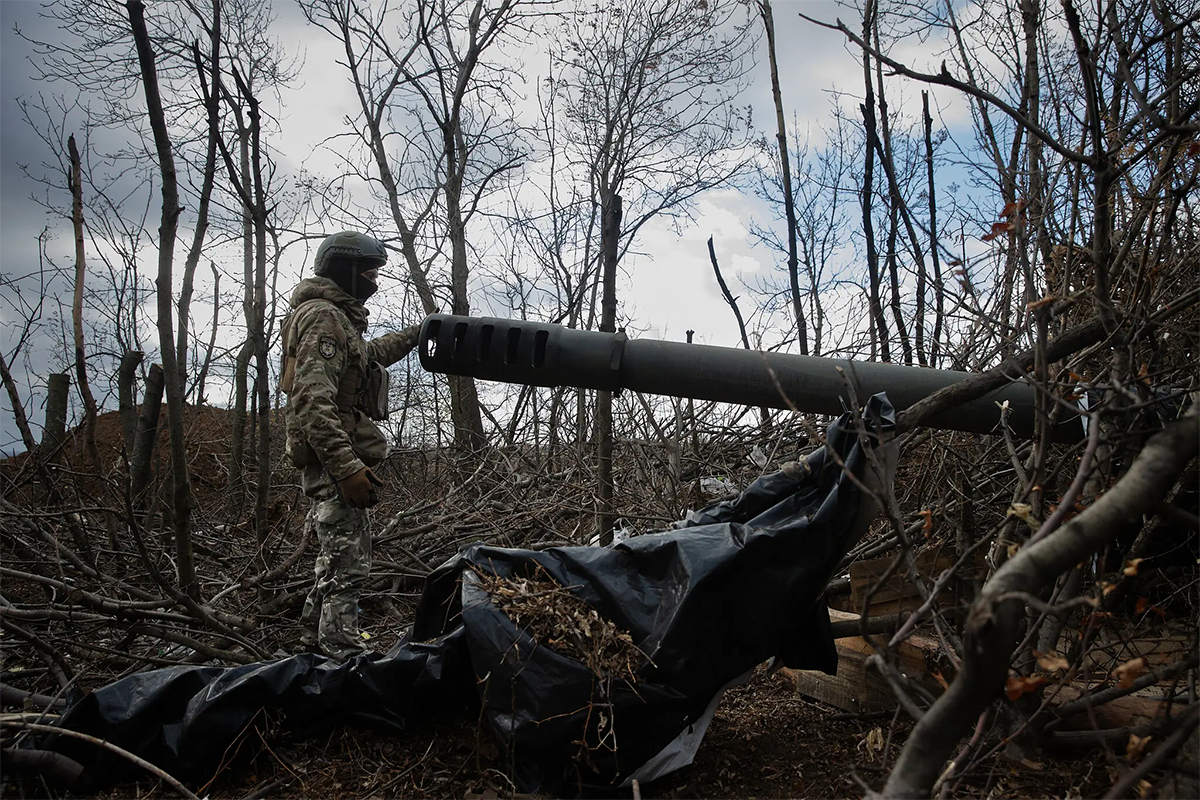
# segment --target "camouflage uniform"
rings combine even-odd
[[[369,573],[371,550],[368,511],[343,501],[338,482],[364,468],[377,466],[387,453],[387,443],[381,431],[366,412],[362,393],[371,361],[386,367],[406,356],[418,343],[417,326],[365,342],[368,312],[364,305],[329,278],[318,276],[302,280],[291,297],[292,312],[284,327],[283,387],[288,396],[286,412],[287,454],[300,471],[303,491],[313,501],[305,526],[319,538],[320,550],[316,563],[316,581],[306,600],[302,614],[302,641],[341,661],[366,650],[358,629],[358,594]]]

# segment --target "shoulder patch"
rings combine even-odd
[[[320,355],[327,360],[335,357],[337,353],[337,343],[334,337],[329,335],[322,335],[319,340],[318,347]]]

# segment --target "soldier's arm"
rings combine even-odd
[[[297,343],[295,372],[291,397],[294,416],[322,465],[338,481],[364,468],[364,464],[354,455],[349,434],[342,426],[336,402],[339,380],[348,356],[348,346],[341,326],[331,310],[318,308],[295,320]]]
[[[367,354],[369,360],[377,362],[386,367],[390,366],[403,358],[415,348],[419,339],[420,326],[416,325],[402,330],[389,333],[367,342]]]

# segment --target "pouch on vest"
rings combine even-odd
[[[285,352],[281,378],[280,383],[280,388],[283,393],[290,395],[294,388],[296,357]]]
[[[389,415],[389,398],[390,376],[387,370],[377,362],[372,362],[368,365],[366,386],[362,398],[362,408],[372,420],[380,421],[387,420]]]

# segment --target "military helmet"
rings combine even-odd
[[[315,275],[331,277],[329,270],[332,262],[338,257],[373,262],[376,267],[386,263],[388,257],[384,244],[368,235],[353,231],[344,231],[326,237],[318,247],[314,262]]]

